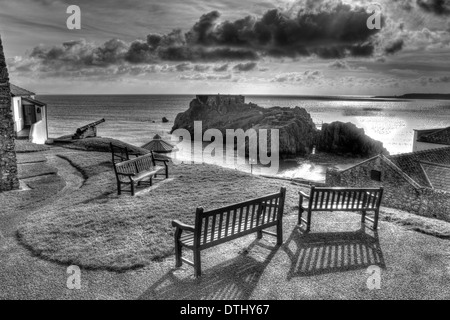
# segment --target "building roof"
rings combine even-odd
[[[379,158],[387,165],[395,171],[416,189],[427,187],[446,191],[450,192],[450,147],[439,148],[389,156],[385,156],[381,154],[341,171],[341,173],[352,169],[361,165]]]
[[[26,97],[35,95],[36,94],[32,92],[17,86],[11,83],[10,84],[10,88],[11,94],[14,98],[14,96],[23,97],[25,96]]]
[[[406,174],[414,180],[420,185],[426,187],[433,187],[427,174],[427,173],[422,166],[421,163],[426,163],[436,165],[450,165],[450,147],[446,148],[441,148],[425,150],[409,153],[395,155],[386,157],[390,160]]]
[[[34,105],[37,105],[42,107],[46,106],[46,104],[42,102],[35,99],[29,98],[27,97],[22,99],[24,103],[28,102]]]
[[[174,150],[174,146],[171,144],[165,141],[164,141],[158,134],[153,137],[153,140],[142,146],[142,148],[152,151],[162,153],[166,153],[171,152]]]
[[[450,127],[445,127],[447,128],[442,128],[426,130],[416,130],[418,134],[417,135],[417,141],[422,142],[437,144],[450,145]]]
[[[430,184],[433,188],[446,191],[450,191],[450,165],[445,165],[435,164],[423,162],[421,165],[428,179]]]

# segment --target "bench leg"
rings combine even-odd
[[[373,230],[377,230],[378,228],[379,211],[379,209],[375,211],[374,222],[373,226]]]
[[[361,219],[361,223],[365,223],[366,212],[364,209],[362,212]]]
[[[181,244],[179,240],[181,235],[181,230],[177,228],[176,232],[175,233],[175,250],[176,266],[177,268],[182,266],[182,259],[181,261],[182,253],[182,248]]]
[[[169,177],[169,170],[167,166],[166,168],[166,179],[170,178]]]
[[[279,220],[277,224],[277,245],[282,245],[283,241],[283,235],[282,220]]]
[[[299,201],[298,216],[298,225],[301,225],[302,223],[302,215],[304,211],[304,210],[301,203]]]
[[[194,274],[195,278],[197,278],[201,276],[201,263],[200,250],[196,249],[194,249]]]
[[[117,189],[118,195],[121,195],[121,190],[122,192],[121,188],[121,184],[119,181],[117,185],[119,186],[117,186],[118,190]]]
[[[311,223],[312,211],[310,210],[308,210],[307,217],[307,225],[306,232],[310,232],[311,227]]]
[[[261,230],[257,231],[257,239],[262,239],[263,234]]]
[[[134,182],[132,182],[131,185],[131,195],[134,196],[135,195],[135,191]]]

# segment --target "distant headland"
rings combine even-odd
[[[412,93],[410,94],[406,94],[398,96],[376,96],[373,98],[382,99],[420,99],[441,100],[450,100],[450,94],[426,94],[416,93]]]

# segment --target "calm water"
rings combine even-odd
[[[170,131],[177,114],[186,110],[194,96],[172,95],[61,95],[47,96],[41,95],[36,98],[48,104],[49,136],[56,137],[74,133],[76,128],[105,117],[106,121],[97,128],[100,136],[116,138],[135,145],[140,146],[150,141],[155,134],[159,134],[165,139],[170,140]],[[365,130],[366,134],[377,140],[381,140],[391,154],[412,152],[413,129],[433,128],[450,126],[450,101],[422,100],[398,101],[372,101],[312,100],[299,97],[261,96],[247,96],[245,101],[255,103],[263,107],[279,106],[284,107],[303,107],[310,113],[315,123],[338,121],[351,122]],[[325,167],[300,161],[296,163],[284,163],[280,175],[288,177],[298,177],[322,181]],[[165,124],[161,122],[162,117],[166,117],[171,121]]]

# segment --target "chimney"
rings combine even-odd
[[[19,183],[17,175],[17,163],[15,149],[15,137],[11,106],[11,99],[9,79],[1,38],[0,39],[0,192],[7,191],[19,188]]]

